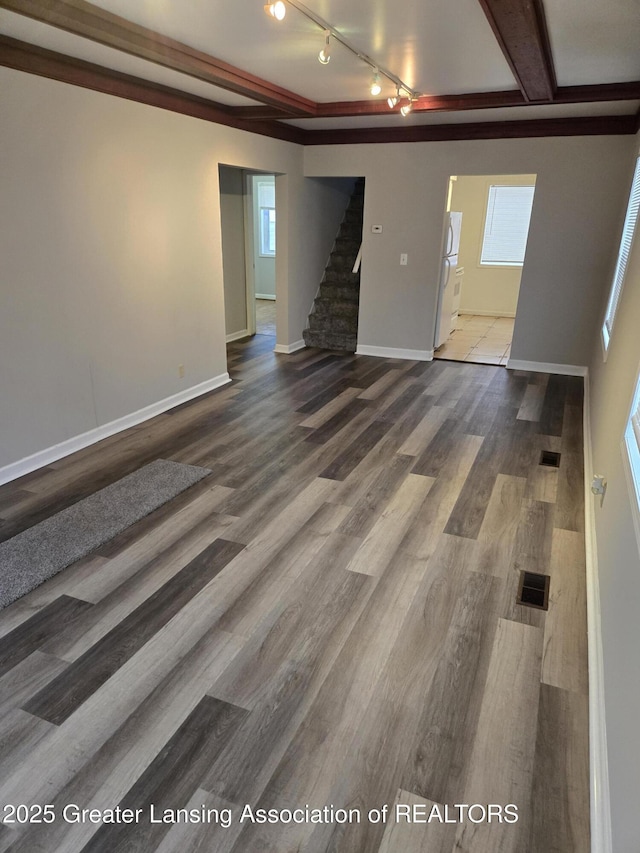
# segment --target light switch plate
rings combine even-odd
[[[383,226],[381,225],[372,225],[371,229],[372,233],[379,234],[383,233]]]
[[[405,252],[400,255],[400,265],[406,266],[408,263],[408,256]]]

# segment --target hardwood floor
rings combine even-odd
[[[0,851],[212,853],[413,853],[586,853],[589,849],[588,690],[582,472],[582,380],[445,361],[421,363],[304,350],[290,356],[275,355],[268,335],[228,346],[232,384],[0,488],[0,539],[5,539],[158,457],[210,467],[211,475],[0,613],[0,804],[51,806],[54,822],[6,822],[0,828]],[[551,575],[549,612],[519,605],[516,598],[520,569]],[[251,822],[246,809],[318,809],[333,808],[302,821]],[[561,452],[559,470],[538,465],[542,449]],[[117,805],[135,822],[108,822]],[[100,814],[77,819],[75,807],[100,810]],[[516,805],[518,821],[506,822],[508,804]],[[175,810],[193,809],[190,822]]]

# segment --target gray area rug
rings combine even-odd
[[[156,460],[27,530],[0,544],[0,608],[6,606],[112,538],[209,474],[210,469],[164,460]]]

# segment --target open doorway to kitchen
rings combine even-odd
[[[532,174],[515,175],[451,176],[447,200],[442,270],[439,292],[438,313],[434,351],[435,358],[506,366],[510,355],[536,179]]]

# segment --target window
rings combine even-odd
[[[632,496],[633,515],[637,538],[640,547],[640,376],[639,374],[624,438],[624,442],[626,446],[630,489]]]
[[[605,353],[608,347],[624,282],[628,260],[630,255],[640,206],[640,156],[637,161],[619,248],[610,295],[606,311],[602,332]]]
[[[524,258],[533,200],[535,186],[507,186],[491,185],[489,191],[480,263],[484,265],[497,266],[522,266]]]
[[[276,222],[275,199],[275,185],[273,181],[260,181],[257,183],[258,195],[260,256],[271,257],[275,256],[276,248],[275,239],[276,235],[275,230]]]

